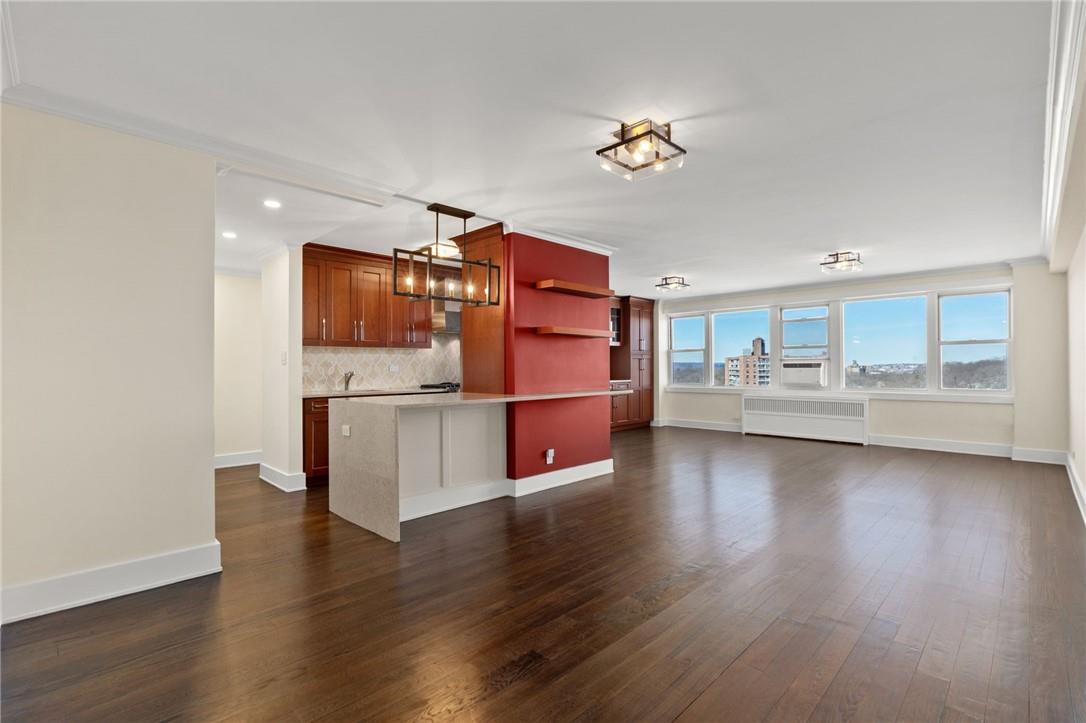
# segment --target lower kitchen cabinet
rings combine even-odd
[[[329,470],[328,415],[328,398],[311,398],[303,400],[303,470],[307,478],[307,485],[312,480],[318,484],[326,483]]]

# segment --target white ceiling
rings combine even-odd
[[[1041,173],[1050,5],[1044,2],[542,4],[162,3],[14,3],[10,6],[19,84],[271,153],[354,177],[373,179],[407,195],[464,207],[505,221],[615,246],[611,283],[621,292],[651,294],[656,276],[685,274],[697,294],[816,282],[820,255],[836,249],[860,250],[872,275],[1008,260],[1040,253]],[[417,242],[431,220],[415,205],[400,201],[378,209],[330,205],[328,229],[312,214],[325,207],[315,201],[289,229],[264,228],[265,217],[220,217],[220,223],[252,223],[256,234],[322,233],[327,241],[380,250]],[[632,184],[599,170],[592,150],[606,143],[615,122],[645,116],[674,123],[674,138],[690,152],[682,171]],[[224,212],[246,202],[227,174],[219,207]]]

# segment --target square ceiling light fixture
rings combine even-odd
[[[862,271],[863,265],[858,252],[843,251],[841,252],[829,253],[820,264],[821,270],[825,273],[841,273],[845,272]]]
[[[682,167],[687,151],[671,141],[671,123],[659,124],[646,119],[633,124],[622,123],[619,130],[613,134],[617,142],[596,151],[601,168],[631,181],[668,172]]]
[[[685,281],[685,277],[679,276],[664,276],[658,284],[657,282],[656,287],[662,291],[680,291],[689,287],[689,284]]]

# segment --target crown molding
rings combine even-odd
[[[272,178],[290,184],[306,187],[380,207],[385,205],[398,189],[370,179],[344,173],[278,154],[218,139],[171,124],[155,121],[138,115],[117,111],[95,103],[59,94],[30,84],[20,84],[3,90],[3,102],[159,142],[212,156],[219,162],[219,173],[225,173],[231,169]]]
[[[1052,16],[1050,32],[1050,53],[1046,103],[1045,149],[1042,189],[1042,255],[1051,259],[1059,222],[1063,192],[1065,185],[1074,129],[1080,105],[1082,78],[1079,72],[1083,39],[1086,34],[1086,7],[1081,0],[1055,0],[1052,4]]]
[[[519,233],[555,243],[611,257],[619,248],[586,239],[566,234],[540,230],[536,228],[521,225],[514,222],[505,222],[505,233]]]
[[[0,35],[2,35],[4,68],[3,79],[3,89],[20,85],[20,76],[19,65],[14,40],[13,27],[11,18],[10,3],[6,0],[0,0]]]
[[[693,306],[697,312],[708,302],[712,304],[726,304],[737,300],[744,301],[750,297],[797,292],[811,292],[812,296],[807,301],[814,303],[824,298],[819,294],[827,289],[846,289],[874,283],[889,285],[887,289],[879,289],[875,296],[920,292],[918,288],[910,286],[907,282],[920,280],[930,282],[922,285],[932,287],[924,290],[936,290],[943,285],[934,282],[941,277],[971,273],[988,274],[951,286],[975,288],[1009,285],[1013,281],[1011,262],[997,262],[993,263],[891,274],[872,275],[839,280],[759,288],[736,291],[695,295],[685,295],[680,298],[658,296],[654,297],[663,311],[680,313],[687,310],[682,306]],[[904,286],[897,288],[891,285],[900,282]],[[765,305],[759,300],[753,305],[760,306]]]

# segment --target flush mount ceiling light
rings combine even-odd
[[[663,291],[675,291],[684,289],[690,286],[685,281],[685,277],[679,276],[663,276],[659,284],[658,282],[655,287]]]
[[[839,273],[846,272],[861,271],[863,267],[859,252],[844,251],[832,253],[826,256],[820,264],[821,270],[825,273]]]
[[[224,231],[221,235],[224,239],[228,239],[232,240],[237,238],[237,233],[232,231]]]
[[[633,124],[622,123],[619,130],[613,133],[617,142],[596,151],[601,168],[631,181],[681,168],[687,151],[671,141],[671,124],[658,124],[651,120],[645,119]]]
[[[461,303],[476,306],[500,304],[500,267],[492,263],[491,259],[467,259],[456,239],[466,244],[468,219],[476,215],[472,212],[432,202],[426,209],[435,214],[435,233],[433,242],[413,251],[397,248],[393,249],[393,295],[409,297],[413,300],[435,300]],[[462,219],[462,236],[442,240],[440,233],[440,219],[442,215]]]
[[[281,202],[275,199],[265,199],[263,202],[264,207],[271,209],[279,209],[281,206]]]

